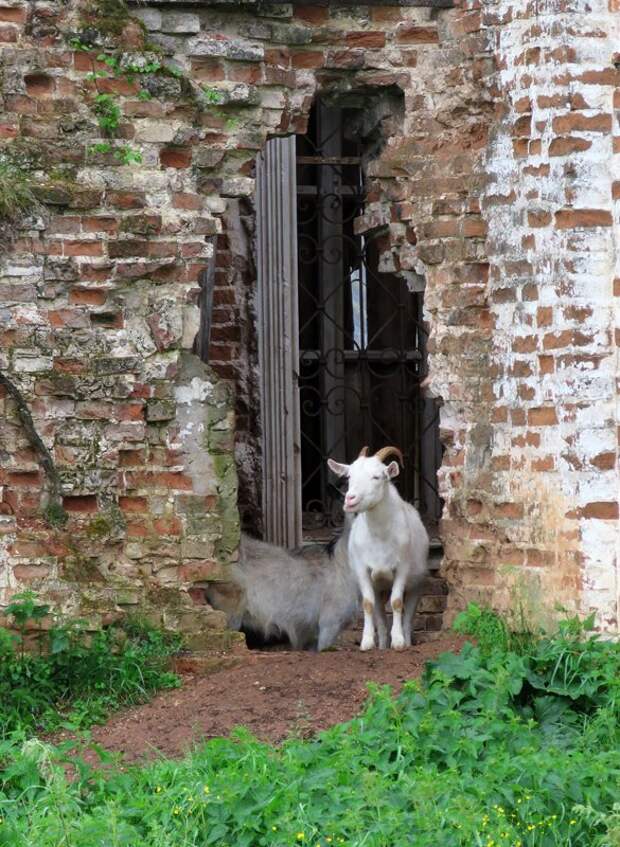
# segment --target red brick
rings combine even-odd
[[[396,41],[399,43],[412,44],[427,44],[439,42],[439,35],[436,27],[423,27],[411,22],[399,24],[396,29]]]
[[[27,74],[24,79],[27,94],[32,97],[48,96],[52,94],[55,87],[54,78],[42,73]]]
[[[143,538],[147,536],[149,532],[145,523],[144,520],[133,519],[135,520],[127,520],[126,525],[126,533],[129,538]]]
[[[527,213],[529,227],[537,228],[546,227],[552,222],[552,216],[550,212],[542,210],[532,210]]]
[[[385,46],[386,36],[383,32],[364,31],[348,32],[345,37],[345,42],[348,47],[360,47],[368,49],[379,49]]]
[[[523,505],[518,503],[511,503],[507,502],[498,504],[495,507],[495,513],[498,517],[518,520],[523,518]]]
[[[615,500],[610,502],[594,502],[586,504],[585,506],[578,510],[579,516],[585,518],[590,519],[617,520],[619,516],[619,508],[620,504]]]
[[[15,26],[9,25],[4,26],[0,26],[0,42],[5,43],[17,43],[17,35],[18,31]]]
[[[527,413],[528,419],[528,424],[531,426],[541,426],[554,425],[558,423],[555,407],[539,407],[529,409]]]
[[[544,456],[532,460],[530,464],[531,470],[535,472],[546,472],[553,471],[555,467],[555,460],[553,456]]]
[[[612,128],[612,116],[604,113],[590,116],[577,112],[568,113],[570,114],[554,117],[552,125],[554,131],[562,134],[577,131],[610,133]]]
[[[129,96],[137,94],[140,90],[140,86],[138,82],[134,81],[130,81],[122,77],[118,77],[112,78],[108,77],[97,80],[97,93],[125,96]]]
[[[173,207],[177,209],[192,210],[199,210],[203,208],[203,199],[201,196],[188,193],[177,192],[172,194]]]
[[[485,237],[487,234],[487,226],[485,221],[480,218],[466,218],[463,222],[463,236],[466,238],[476,238]]]
[[[611,226],[614,222],[610,211],[604,210],[580,209],[563,209],[555,213],[555,227],[558,229],[591,228],[602,226]]]
[[[525,96],[514,102],[513,104],[515,112],[520,113],[531,113],[532,103],[529,97]]]
[[[14,486],[34,487],[39,485],[41,480],[40,472],[38,471],[9,472],[8,477],[8,484]]]
[[[190,167],[192,159],[192,152],[190,148],[168,148],[160,151],[160,163],[163,168],[171,168],[180,169]]]
[[[212,580],[219,572],[219,565],[214,560],[197,560],[188,564],[182,565],[179,569],[179,576],[182,582],[195,582]]]
[[[0,9],[0,22],[22,24],[26,22],[27,18],[27,10],[23,7],[6,7],[2,6]]]
[[[121,496],[119,499],[119,506],[123,512],[146,512],[148,509],[148,500],[144,497],[139,497]]]
[[[329,8],[322,6],[312,5],[307,5],[294,6],[294,18],[298,19],[310,24],[319,25],[327,22],[329,18]]]
[[[145,452],[141,448],[136,450],[123,450],[119,451],[119,463],[120,467],[139,467],[145,464]]]
[[[132,486],[151,488],[149,487],[155,487],[173,490],[190,491],[193,489],[193,483],[191,478],[180,472],[139,472],[137,473],[127,473],[128,483],[132,483]]]
[[[585,151],[590,149],[592,142],[586,139],[575,137],[560,137],[553,139],[549,147],[549,155],[553,157],[558,156],[564,156]]]
[[[229,66],[227,73],[227,78],[229,81],[240,82],[253,85],[258,84],[261,79],[261,66],[256,64],[246,64],[235,62]],[[287,57],[285,64],[281,65],[274,61],[270,63],[267,57],[267,52],[272,53],[272,57],[276,53],[284,54],[284,49],[277,51],[276,50],[266,51],[265,60],[266,63],[288,68],[290,63]]]
[[[402,12],[400,8],[393,6],[387,6],[385,7],[371,7],[370,12],[372,21],[378,23],[391,23],[399,21],[402,19]]]
[[[542,327],[550,326],[553,321],[553,307],[539,307],[536,314],[537,322],[537,326]],[[545,343],[544,345],[545,349],[547,346]],[[547,337],[545,335],[545,340]]]
[[[572,78],[578,81],[586,84],[599,85],[609,85],[613,86],[618,85],[619,77],[618,70],[613,68],[607,68],[599,70],[592,70],[586,71],[578,76]]]
[[[91,513],[96,512],[98,508],[97,503],[97,499],[95,495],[84,495],[80,496],[67,496],[63,498],[63,505],[65,510],[70,513]]]
[[[103,243],[97,241],[64,241],[62,247],[64,256],[83,256],[98,257],[104,255]]]
[[[21,564],[13,567],[13,574],[17,581],[23,584],[29,584],[48,577],[50,573],[50,566],[42,564],[35,565]]]
[[[292,51],[291,58],[293,68],[300,69],[309,69],[322,67],[325,60],[324,52],[320,50],[300,50],[298,51]]]
[[[109,216],[91,216],[82,218],[82,228],[84,232],[89,232],[93,233],[100,232],[105,232],[109,234],[115,234],[118,230],[119,223],[117,219]]]
[[[179,518],[175,517],[169,518],[158,518],[154,520],[153,525],[154,528],[157,533],[162,536],[178,536],[182,534],[182,524]]]
[[[618,461],[615,452],[603,452],[590,459],[591,464],[601,470],[613,470],[616,466]]]
[[[206,58],[202,59],[192,59],[191,64],[191,78],[199,82],[208,82],[221,81],[226,78],[226,72],[223,64],[219,59]]]
[[[144,208],[146,203],[144,193],[140,192],[116,191],[109,191],[106,196],[110,206],[122,209],[137,209]]]
[[[512,343],[512,348],[514,352],[521,353],[532,353],[538,348],[538,338],[534,334],[529,336],[519,336],[515,337]]]

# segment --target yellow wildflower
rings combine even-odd
[[[210,790],[208,785],[204,785],[203,791],[207,796],[210,792]]]
[[[155,790],[157,794],[158,793],[161,793],[162,790],[161,786],[157,786]]]
[[[296,836],[297,840],[299,841],[303,841],[305,838],[305,833],[303,832],[298,832]]]
[[[179,815],[181,811],[182,810],[178,807],[174,807],[173,812],[174,815]]]

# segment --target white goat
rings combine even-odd
[[[381,649],[387,647],[387,623],[385,615],[385,604],[388,593],[393,615],[391,646],[395,649],[401,649],[410,644],[412,621],[419,598],[421,587],[428,573],[428,535],[415,508],[403,500],[390,480],[399,474],[399,466],[394,460],[387,467],[382,461],[390,455],[396,455],[403,465],[402,453],[396,447],[384,447],[371,457],[367,456],[368,447],[364,447],[352,465],[341,464],[328,458],[328,466],[336,475],[348,477],[348,487],[344,504],[345,512],[357,514],[350,531],[348,548],[350,564],[357,578],[363,599],[364,622],[361,651],[375,648],[375,624]]]
[[[334,543],[303,555],[297,555],[279,547],[242,535],[239,563],[232,568],[232,582],[210,584],[206,590],[207,601],[215,608],[226,612],[229,627],[251,634],[255,633],[262,639],[286,636],[294,649],[313,649],[324,650],[330,647],[343,629],[356,618],[359,611],[359,594],[355,576],[348,564],[347,548],[349,527],[353,517],[347,516],[342,534]]]

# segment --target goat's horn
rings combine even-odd
[[[402,453],[398,447],[392,446],[386,446],[377,451],[374,455],[381,461],[385,461],[386,458],[391,455],[395,455],[398,459],[402,467],[404,467],[404,459]]]
[[[368,446],[364,446],[358,455],[358,459],[360,457],[367,457],[369,448]]]

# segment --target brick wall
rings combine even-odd
[[[42,460],[28,438],[14,397],[6,396],[0,455],[2,498],[0,602],[25,584],[64,598],[66,608],[86,608],[92,586],[98,584],[97,613],[124,608],[130,586],[132,603],[145,603],[145,586],[170,598],[200,597],[200,584],[219,575],[235,553],[238,530],[233,438],[245,510],[255,510],[258,423],[255,416],[252,233],[253,164],[269,133],[303,132],[315,92],[398,88],[406,110],[381,154],[368,168],[369,205],[359,229],[383,233],[385,270],[425,276],[433,392],[443,397],[442,431],[447,450],[440,480],[446,503],[443,531],[452,610],[474,597],[505,604],[512,577],[502,566],[543,581],[548,594],[598,611],[602,626],[615,627],[614,485],[617,444],[612,408],[612,236],[614,95],[613,14],[597,1],[585,33],[570,34],[580,2],[540,14],[516,0],[451,9],[264,5],[246,9],[205,3],[151,2],[130,7],[145,29],[123,16],[106,20],[92,3],[0,1],[0,28],[5,66],[0,134],[4,150],[28,172],[42,205],[17,233],[3,265],[0,292],[1,369],[17,389],[58,472],[68,524],[53,529],[41,511]],[[189,353],[199,321],[197,276],[209,262],[215,237],[217,267],[210,369]],[[97,124],[116,107],[120,117],[110,139]],[[439,594],[426,603],[435,616],[443,603]],[[228,382],[235,386],[235,427]]]
[[[486,182],[480,200],[488,232],[489,281],[482,293],[487,340],[479,362],[490,379],[480,382],[479,414],[469,422],[459,385],[453,386],[459,396],[446,412],[454,421],[455,446],[442,475],[450,506],[444,528],[447,544],[446,569],[452,586],[451,607],[458,608],[467,597],[477,596],[503,606],[516,602],[511,586],[529,602],[550,607],[557,603],[585,611],[596,610],[599,627],[616,631],[618,618],[618,528],[617,339],[614,335],[614,272],[618,216],[616,200],[618,109],[618,15],[604,2],[538,3],[505,2],[483,5],[481,25],[495,33],[498,68],[496,96],[500,115],[485,157]],[[479,345],[479,325],[467,333]],[[441,374],[441,394],[450,391]]]

